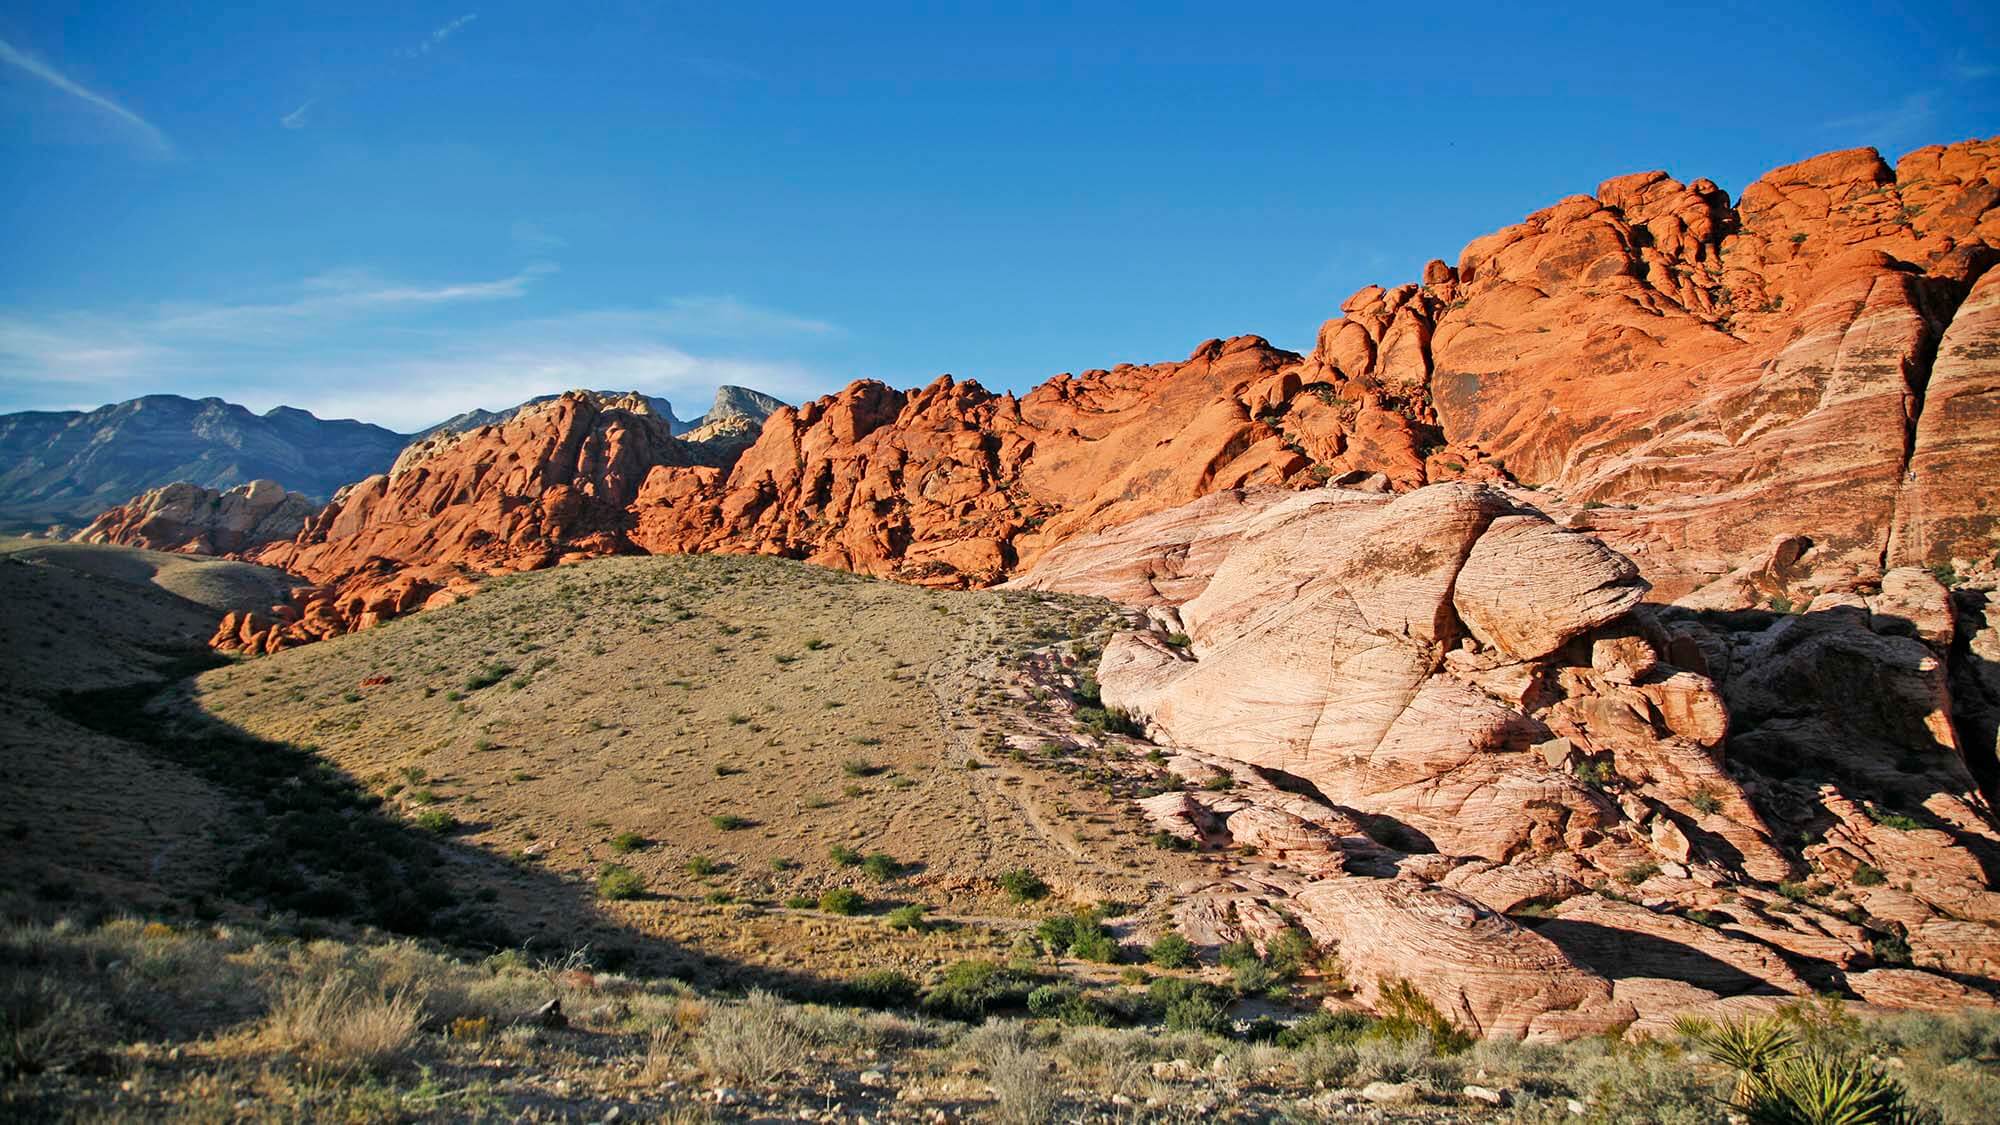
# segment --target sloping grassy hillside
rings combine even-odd
[[[1134,809],[1080,771],[1049,771],[1009,747],[1064,738],[1071,726],[1057,685],[1064,656],[1118,619],[1106,603],[1026,594],[933,592],[780,560],[714,556],[609,559],[489,583],[475,599],[351,636],[208,672],[176,704],[273,742],[311,747],[410,822],[431,825],[465,847],[586,887],[615,867],[630,874],[632,896],[601,907],[631,932],[734,963],[840,976],[881,966],[936,966],[978,948],[1004,950],[1022,924],[1064,904],[1109,905],[1115,928],[1142,937],[1156,929],[1173,885],[1197,874],[1196,860],[1149,847]],[[520,938],[562,942],[575,935],[573,909],[528,878],[494,888],[496,910]],[[889,934],[880,919],[909,905],[962,925]],[[1050,888],[1047,898],[1020,901],[996,880],[1024,868]],[[845,889],[862,897],[851,916],[818,909],[822,896]],[[1130,757],[1143,749],[1124,744],[1100,752]]]

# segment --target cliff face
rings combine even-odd
[[[421,570],[427,592],[442,578],[615,550],[764,552],[931,585],[984,585],[1027,570],[1053,545],[1231,488],[1362,481],[1397,492],[1447,480],[1519,481],[1537,489],[1537,507],[1633,558],[1659,599],[1723,609],[1853,589],[1896,565],[1987,567],[1996,550],[1995,285],[1986,269],[2000,254],[2000,139],[1917,150],[1892,169],[1871,149],[1828,154],[1765,174],[1733,205],[1715,184],[1646,173],[1614,179],[1467,246],[1455,266],[1434,260],[1419,283],[1355,293],[1302,357],[1251,335],[1203,343],[1186,361],[1059,376],[1018,399],[947,377],[908,393],[866,380],[798,408],[776,408],[738,457],[750,425],[719,398],[716,447],[678,445],[631,407],[598,439],[618,451],[612,476],[598,481],[549,426],[555,416],[583,426],[577,394],[466,436],[439,435],[404,454],[425,472],[362,482],[322,513],[292,547],[266,557],[319,581],[390,583]],[[350,626],[408,601],[346,597],[335,601]]]
[[[637,504],[638,540],[650,550],[766,550],[921,582],[980,583],[1029,565],[1051,544],[1237,484],[1313,484],[1347,472],[1380,473],[1398,490],[1455,478],[1515,479],[1549,490],[1552,503],[1589,508],[1588,524],[1638,561],[1664,600],[1724,581],[1710,599],[1746,597],[1731,573],[1778,538],[1796,539],[1798,598],[1899,565],[1990,559],[1996,547],[1991,495],[2000,452],[1995,402],[1995,282],[1985,275],[2000,242],[2000,141],[1920,149],[1891,169],[1872,149],[1833,153],[1767,173],[1735,205],[1710,181],[1683,184],[1659,172],[1620,177],[1470,244],[1456,266],[1433,261],[1421,283],[1355,293],[1305,357],[1275,350],[1255,336],[1205,343],[1187,362],[1059,377],[1017,401],[946,379],[908,396],[865,382],[777,419],[730,475],[659,470]]]
[[[1433,262],[1423,286],[1352,299],[1348,319],[1328,324],[1316,356],[1327,363],[1426,388],[1444,437],[1574,500],[1617,506],[1592,519],[1607,539],[1638,558],[1664,597],[1676,597],[1727,573],[1750,551],[1780,536],[1804,536],[1821,586],[1890,565],[1990,558],[1995,524],[1977,499],[1991,490],[2000,434],[1990,423],[1991,363],[1970,358],[1991,347],[1992,297],[1967,301],[2000,246],[2000,143],[1988,141],[1915,151],[1893,171],[1871,149],[1832,153],[1771,172],[1748,187],[1735,207],[1708,181],[1681,184],[1658,172],[1618,178],[1467,246],[1455,267]],[[1934,378],[1943,412],[1926,422]],[[1954,338],[1940,379],[1935,360],[1946,337]]]

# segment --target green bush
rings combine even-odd
[[[646,882],[640,874],[622,865],[612,864],[606,866],[600,871],[596,885],[599,897],[608,900],[627,900],[637,898],[645,891]]]
[[[1277,1035],[1278,1045],[1295,1049],[1317,1040],[1340,1044],[1351,1044],[1364,1038],[1372,1029],[1376,1021],[1365,1013],[1354,1011],[1322,1011],[1313,1013],[1283,1029]]]
[[[685,869],[689,874],[699,877],[706,877],[720,873],[724,868],[723,864],[705,855],[696,855],[688,860],[685,865]]]
[[[1239,939],[1226,945],[1219,951],[1218,960],[1221,965],[1234,970],[1253,965],[1262,965],[1262,960],[1253,942],[1247,939]]]
[[[456,817],[446,811],[435,809],[427,809],[414,818],[415,825],[426,831],[439,834],[445,834],[455,829],[458,823]]]
[[[840,844],[834,844],[829,847],[829,856],[838,866],[856,866],[863,860],[860,852],[850,847]]]
[[[1230,1027],[1228,1012],[1230,1000],[1226,993],[1214,986],[1179,978],[1160,978],[1149,987],[1149,995],[1160,1008],[1165,1028],[1170,1031],[1187,1031],[1218,1035],[1226,1034]]]
[[[1376,1035],[1398,1042],[1405,1042],[1427,1034],[1434,1049],[1440,1054],[1449,1055],[1463,1052],[1475,1042],[1474,1037],[1449,1020],[1412,982],[1401,978],[1391,978],[1381,984],[1376,1005],[1381,1014],[1375,1029]]]
[[[892,880],[901,872],[901,864],[888,854],[878,852],[867,855],[861,862],[862,869],[877,880],[885,882]]]
[[[747,818],[734,814],[718,814],[710,817],[711,824],[717,829],[723,831],[734,831],[749,827],[755,822]]]
[[[1060,955],[1068,952],[1103,929],[1094,914],[1079,911],[1074,913],[1051,915],[1038,923],[1035,933],[1037,939],[1049,953]]]
[[[1048,885],[1031,870],[1026,868],[1018,868],[1004,873],[996,880],[1001,889],[1017,902],[1025,902],[1046,897],[1050,891]]]
[[[896,908],[887,913],[886,922],[892,929],[922,931],[928,927],[924,917],[926,907],[921,904],[907,904]]]
[[[637,833],[627,831],[614,836],[610,842],[613,851],[622,854],[626,854],[643,849],[650,845],[651,841],[646,837]]]
[[[847,982],[844,991],[848,1002],[861,1006],[875,1008],[899,1008],[912,1006],[918,999],[919,984],[907,974],[894,970],[876,970],[858,976]]]
[[[1877,886],[1886,883],[1886,877],[1882,871],[1870,865],[1864,864],[1858,867],[1852,877],[1854,883],[1861,886]]]
[[[825,891],[819,896],[818,903],[819,910],[839,915],[857,915],[864,907],[866,903],[865,897],[850,888],[836,887]]]
[[[1188,939],[1177,933],[1169,933],[1152,944],[1148,951],[1148,956],[1152,963],[1162,968],[1173,969],[1186,968],[1195,962],[1195,947]]]
[[[487,664],[467,677],[463,684],[466,691],[478,691],[504,680],[515,671],[513,666],[498,662]]]
[[[1020,975],[992,961],[972,960],[959,962],[947,969],[942,979],[925,994],[922,1000],[922,1009],[933,1014],[966,1021],[979,1021],[994,1011],[1024,1003],[1029,990],[1028,982]]]

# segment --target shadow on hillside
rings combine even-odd
[[[1782,992],[1755,976],[1686,944],[1655,936],[1573,919],[1552,918],[1543,920],[1525,919],[1534,931],[1553,942],[1575,962],[1611,980],[1637,977],[1678,979],[1726,995]]]
[[[199,917],[222,917],[233,907],[249,910],[280,931],[300,937],[339,936],[357,926],[433,941],[472,956],[519,948],[539,959],[558,961],[582,947],[593,967],[674,977],[714,988],[761,987],[803,1000],[838,996],[841,983],[796,970],[733,962],[625,926],[600,907],[593,887],[542,869],[529,859],[501,856],[453,838],[479,825],[456,823],[442,805],[423,809],[413,821],[393,814],[355,778],[305,747],[263,739],[206,712],[160,702],[189,677],[223,661],[207,651],[182,654],[166,678],[122,687],[69,693],[51,701],[62,717],[193,774],[223,793],[234,808],[235,822],[208,826],[228,856],[228,867],[211,891],[188,904]],[[532,914],[561,921],[538,928],[523,923]],[[422,826],[424,812],[440,818]]]
[[[1923,828],[1940,830],[1981,865],[1989,885],[2000,885],[2000,847],[1990,838],[1938,818],[1926,806],[1937,796],[1965,799],[1997,831],[1994,724],[2000,702],[1985,696],[1986,685],[2000,684],[2000,669],[1971,650],[1965,618],[1984,611],[1985,596],[1968,591],[1955,596],[1960,623],[1950,652],[1921,639],[1917,621],[1846,606],[1806,613],[1766,611],[1678,611],[1725,644],[1728,667],[1705,669],[1720,685],[1731,714],[1727,758],[1783,783],[1795,795],[1828,784],[1879,818],[1907,818]],[[1765,811],[1807,838],[1819,839],[1838,819],[1815,798],[1802,809],[1765,798]],[[1948,703],[1956,747],[1941,740],[1934,724],[1939,703]]]

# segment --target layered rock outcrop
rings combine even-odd
[[[1338,949],[1364,1001],[1389,977],[1405,976],[1466,1026],[1490,1033],[1567,1035],[1627,1026],[1657,1028],[1688,1007],[1733,1011],[1750,1001],[1842,987],[1848,975],[1914,965],[1944,978],[1871,978],[1865,986],[1886,1004],[2000,987],[1992,954],[2000,937],[2000,826],[1976,774],[1990,755],[1960,745],[1950,711],[1948,666],[1958,627],[1949,595],[1928,572],[1907,567],[1798,613],[1706,612],[1642,603],[1646,585],[1626,558],[1535,510],[1533,492],[1454,482],[1395,496],[1340,490],[1239,490],[1063,543],[1013,586],[1118,597],[1148,607],[1159,629],[1114,636],[1096,670],[1104,703],[1140,719],[1186,784],[1144,802],[1161,829],[1203,845],[1246,846],[1277,868],[1192,894],[1183,921],[1202,937],[1233,938],[1228,920],[1291,916]]]
[[[255,555],[255,561],[289,570],[313,583],[287,612],[226,618],[213,641],[218,647],[263,650],[361,628],[412,609],[454,600],[483,575],[537,569],[563,560],[629,551],[626,509],[653,467],[692,460],[685,446],[669,436],[667,423],[639,396],[609,397],[579,390],[522,411],[503,424],[433,436],[403,452],[389,474],[373,476],[345,489],[290,542],[271,545]]]
[[[318,507],[302,493],[290,492],[274,481],[256,480],[220,492],[184,481],[153,488],[99,515],[90,525],[70,538],[78,542],[114,544],[168,552],[220,555],[251,551],[268,543],[294,538]]]
[[[1536,506],[1614,546],[1652,584],[1651,598],[1713,609],[1800,603],[1878,581],[1885,568],[1917,564],[1986,573],[1995,555],[2000,427],[1988,424],[1994,395],[1993,316],[2000,140],[1918,149],[1892,168],[1871,149],[1828,154],[1765,174],[1734,203],[1714,183],[1655,172],[1619,177],[1469,244],[1454,265],[1434,260],[1417,283],[1355,293],[1302,356],[1250,336],[1204,342],[1186,361],[1059,376],[1018,399],[947,377],[908,393],[866,380],[798,408],[775,409],[740,456],[667,455],[643,467],[625,516],[589,520],[572,542],[534,533],[546,557],[623,550],[768,552],[927,585],[985,585],[1027,569],[1054,545],[1235,487],[1365,481],[1395,492],[1449,480],[1525,482],[1537,488]],[[321,572],[486,570],[486,546],[460,558],[463,530],[428,540],[403,528],[357,535],[308,532],[297,556]],[[339,522],[410,519],[410,506],[373,504],[365,483],[343,500]],[[406,453],[435,463],[492,452],[446,436]],[[718,404],[717,439],[750,440],[745,411]],[[1125,565],[1166,574],[1182,564],[1149,548]],[[486,529],[505,542],[513,525]]]

